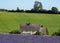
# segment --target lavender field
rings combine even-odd
[[[0,34],[0,43],[60,43],[60,36],[26,36],[20,35],[16,35],[12,34],[14,35],[10,34]]]

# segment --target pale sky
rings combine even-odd
[[[42,3],[43,7],[43,8],[48,10],[52,8],[50,7],[54,7],[53,6],[58,8],[59,11],[60,9],[60,0],[0,0],[0,8],[9,9],[16,9],[18,7],[21,9],[32,9],[35,1],[38,1]]]

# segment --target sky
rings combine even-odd
[[[43,10],[44,9],[50,10],[53,6],[58,8],[59,12],[60,10],[60,0],[0,0],[0,8],[5,9],[16,9],[18,6],[20,9],[24,9],[24,10],[28,9],[32,9],[34,5],[34,2],[37,1],[41,2],[43,6]]]

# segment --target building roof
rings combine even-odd
[[[40,25],[34,24],[21,24],[20,27],[20,29],[25,30],[39,30],[40,29]]]
[[[49,34],[48,31],[48,29],[42,25],[34,24],[29,23],[27,24],[21,24],[20,26],[20,30],[21,32],[26,31],[39,31],[44,34]]]

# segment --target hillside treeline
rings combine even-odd
[[[41,13],[54,14],[60,14],[60,11],[58,11],[58,8],[53,6],[51,9],[52,10],[49,10],[43,9],[43,6],[41,2],[37,1],[35,1],[33,8],[29,10],[19,9],[19,8],[18,6],[16,10],[14,10],[2,9],[0,9],[0,11],[4,11],[11,12],[20,12],[33,13]]]
[[[30,10],[19,10],[21,9],[17,10],[10,10],[4,9],[0,9],[0,11],[12,12],[19,12],[30,13],[42,13],[53,14],[60,14],[60,11],[56,12],[51,10],[47,10],[45,9],[37,11],[32,9]]]

